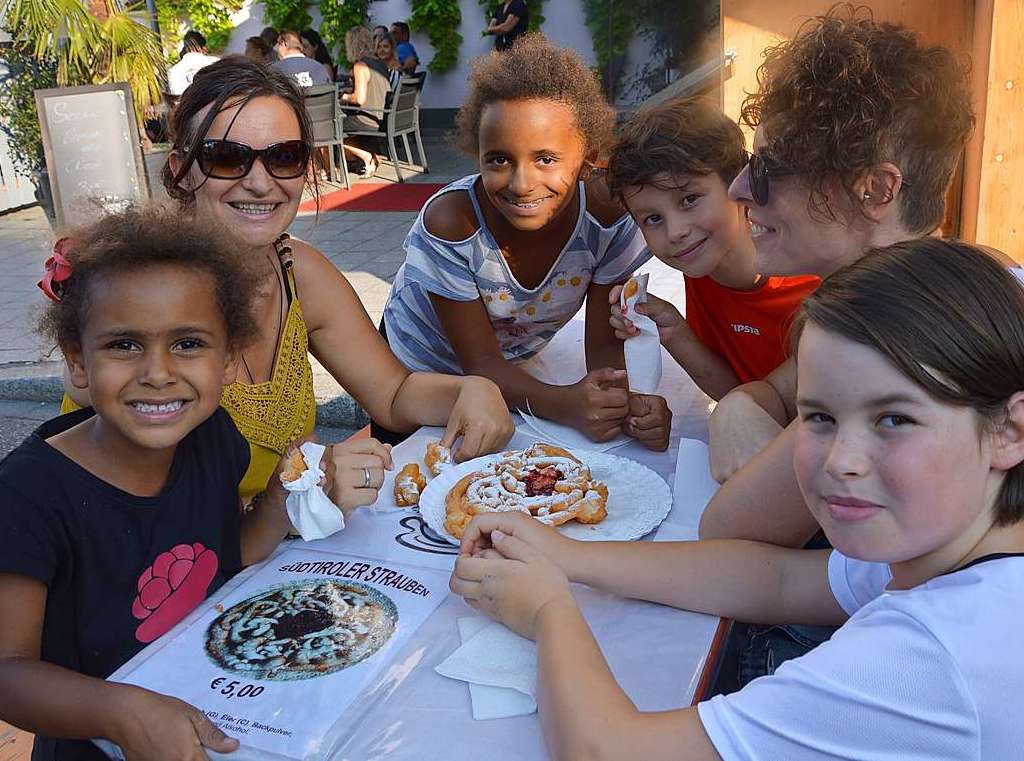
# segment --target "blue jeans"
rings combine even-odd
[[[740,631],[739,636],[745,636],[746,641],[740,652],[737,670],[737,681],[740,688],[757,677],[774,674],[779,665],[788,660],[802,656],[829,639],[838,627],[793,625],[765,625],[747,624],[745,630]],[[823,549],[832,547],[820,531],[805,547],[805,549]]]
[[[769,625],[748,624],[744,633],[747,640],[739,655],[737,674],[738,686],[741,688],[751,681],[761,676],[774,674],[779,665],[788,660],[802,656],[823,642],[827,641],[836,630],[836,627],[821,626]]]

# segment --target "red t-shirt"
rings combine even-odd
[[[788,333],[794,314],[804,297],[814,291],[821,282],[816,276],[796,277],[770,277],[757,289],[749,291],[735,290],[721,286],[710,277],[685,278],[686,320],[698,339],[708,348],[725,358],[737,374],[741,383],[762,379],[789,357]]]

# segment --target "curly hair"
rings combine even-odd
[[[351,28],[346,32],[344,41],[346,53],[346,56],[350,62],[354,63],[366,57],[373,57],[375,49],[375,45],[371,30],[364,26],[356,26]]]
[[[588,154],[599,152],[610,143],[614,126],[615,112],[607,102],[595,76],[576,51],[552,45],[542,33],[534,32],[520,36],[509,50],[495,51],[475,59],[469,81],[469,95],[455,116],[456,147],[476,159],[479,152],[479,127],[484,109],[497,101],[548,100],[565,104],[572,110]]]
[[[70,230],[67,256],[72,270],[59,303],[50,303],[40,318],[38,332],[62,346],[81,345],[82,331],[87,319],[94,284],[106,277],[161,266],[172,266],[191,271],[206,273],[213,279],[218,307],[225,320],[228,345],[231,350],[245,349],[259,339],[259,329],[253,309],[253,300],[261,275],[253,260],[220,230],[197,218],[184,216],[176,209],[152,205],[145,207],[135,207],[102,217],[96,223]]]
[[[899,220],[908,232],[921,235],[932,231],[942,219],[944,196],[964,143],[974,124],[970,98],[967,65],[942,46],[923,47],[913,33],[898,25],[875,22],[869,9],[846,3],[806,22],[792,39],[767,49],[757,73],[759,89],[744,100],[740,121],[751,128],[766,125],[769,157],[803,175],[811,189],[810,212],[837,218],[827,200],[826,185],[837,178],[855,206],[860,206],[853,188],[875,164],[892,161],[906,178],[898,197]]]
[[[677,98],[639,109],[621,127],[610,155],[606,178],[610,191],[622,201],[626,188],[657,184],[654,179],[665,172],[672,176],[717,174],[727,187],[741,171],[746,160],[744,137],[739,127],[707,99],[699,97]]]
[[[172,150],[182,159],[177,175],[172,171],[170,161],[166,162],[161,172],[161,180],[168,194],[183,206],[189,206],[195,202],[195,190],[183,188],[181,183],[196,160],[203,141],[217,115],[222,111],[237,105],[244,105],[256,97],[276,97],[284,101],[294,112],[300,128],[300,139],[312,149],[313,143],[312,124],[304,103],[304,96],[294,79],[264,63],[238,55],[231,55],[199,70],[170,115],[170,130],[172,137]],[[312,173],[312,190],[317,196],[316,173]],[[200,118],[199,114],[208,106],[209,110]]]

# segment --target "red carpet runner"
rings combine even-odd
[[[444,186],[437,183],[371,183],[366,182],[353,184],[351,190],[339,189],[320,197],[320,211],[385,212],[400,212],[419,211],[431,195]],[[316,200],[309,200],[300,205],[300,211],[312,212],[317,210]]]

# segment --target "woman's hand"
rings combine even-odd
[[[489,545],[473,554],[460,554],[450,581],[450,589],[465,599],[468,604],[504,624],[522,636],[533,639],[537,617],[545,605],[562,603],[575,604],[565,572],[529,539],[541,538],[544,545],[549,536],[534,531],[527,521],[550,533],[558,533],[525,515],[518,515],[517,519],[498,523],[487,529],[487,540],[481,544],[479,529],[469,541],[464,535],[463,547]],[[507,533],[497,526],[503,525],[520,534]]]
[[[637,313],[650,317],[658,327],[660,341],[664,346],[675,339],[681,331],[686,329],[685,320],[676,308],[670,303],[648,293],[646,303],[636,305]],[[623,314],[619,305],[619,296],[623,286],[619,285],[612,289],[609,296],[610,310],[609,322],[613,329],[617,338],[624,340],[639,334],[639,329],[627,318]]]
[[[653,451],[667,451],[671,433],[672,412],[664,398],[660,396],[630,393],[629,398],[629,412],[622,430],[627,434],[636,439]]]
[[[177,699],[136,687],[125,686],[126,693],[121,704],[123,720],[116,737],[110,737],[124,751],[127,761],[209,761],[204,747],[218,753],[231,753],[239,747],[239,741],[228,736],[216,726],[197,708]]]
[[[337,443],[333,447],[333,464],[335,468],[333,479],[333,489],[328,492],[333,502],[348,516],[356,508],[374,503],[384,479],[384,470],[391,470],[393,466],[390,447],[372,438],[367,438]]]
[[[499,387],[489,379],[473,376],[468,376],[463,379],[458,395],[450,413],[446,431],[440,443],[450,448],[459,436],[463,437],[462,444],[454,454],[455,460],[459,462],[501,450],[508,442],[516,430]]]
[[[629,412],[629,393],[626,387],[626,371],[617,369],[604,368],[590,372],[574,385],[564,387],[566,396],[565,407],[569,423],[595,441],[607,441],[619,434]]]

